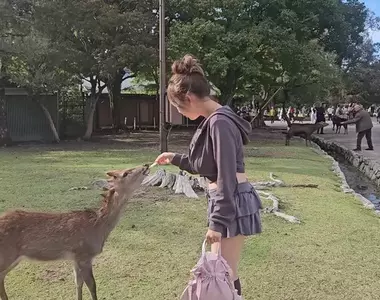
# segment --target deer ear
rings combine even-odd
[[[108,171],[106,174],[111,177],[112,177],[116,179],[118,177],[119,173],[116,171]]]

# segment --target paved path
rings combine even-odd
[[[349,125],[348,129],[349,133],[343,135],[344,129],[343,127],[340,134],[335,134],[332,129],[332,125],[331,121],[329,126],[324,128],[324,134],[319,136],[326,140],[334,141],[352,150],[356,148],[356,136],[355,125]],[[376,151],[366,151],[364,150],[360,152],[361,155],[372,160],[375,160],[380,163],[380,124],[377,123],[376,119],[373,120],[374,127],[372,131],[372,138],[375,150]],[[271,127],[282,128],[286,128],[287,127],[285,122],[276,121],[273,125],[269,122],[266,122],[267,125]],[[366,149],[367,145],[365,136],[362,141],[362,149]]]

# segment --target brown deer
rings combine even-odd
[[[287,113],[283,113],[283,120],[284,118],[288,125],[288,130],[286,134],[286,138],[285,145],[288,146],[289,144],[290,139],[294,136],[300,136],[305,138],[305,141],[307,147],[308,143],[310,143],[312,134],[319,129],[320,129],[329,125],[325,122],[321,122],[313,124],[309,123],[307,124],[291,123],[290,119],[289,118],[286,114]]]
[[[149,165],[131,169],[112,171],[107,172],[110,184],[110,188],[106,194],[99,209],[91,209],[60,213],[52,213],[30,212],[17,210],[4,213],[0,218],[0,300],[8,300],[4,284],[5,275],[23,258],[41,261],[66,260],[72,260],[74,264],[75,278],[78,300],[82,300],[82,292],[83,282],[87,285],[93,300],[97,300],[96,285],[92,269],[92,259],[102,252],[105,241],[118,222],[127,201],[140,186],[144,178],[149,172]]]

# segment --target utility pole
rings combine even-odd
[[[159,0],[159,56],[160,64],[159,68],[160,68],[160,86],[159,115],[159,121],[160,125],[159,129],[160,137],[160,149],[161,153],[168,151],[167,136],[166,128],[165,124],[166,120],[165,119],[165,105],[166,83],[166,56],[165,33],[165,5],[164,0]]]

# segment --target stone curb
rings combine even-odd
[[[362,155],[349,149],[344,146],[332,141],[323,140],[325,139],[319,137],[313,136],[312,139],[318,146],[324,150],[330,151],[338,154],[343,156],[347,161],[370,179],[380,188],[380,164],[376,161],[372,159],[366,158]]]
[[[350,150],[345,147],[338,144],[334,142],[324,140],[324,139],[313,136],[312,141],[313,151],[319,154],[328,158],[332,161],[332,168],[333,172],[337,174],[341,181],[341,188],[344,193],[351,194],[361,202],[365,208],[374,210],[377,216],[380,216],[380,210],[376,210],[374,204],[366,198],[360,194],[355,192],[348,184],[345,176],[339,166],[339,163],[322,148],[327,149],[332,151],[336,151],[345,157],[351,157],[352,161],[348,159],[350,163],[355,160],[361,161],[360,165],[366,165],[364,160],[368,160],[362,156],[355,152]],[[379,164],[378,170],[380,170],[380,166]],[[361,169],[361,172],[365,173]]]

